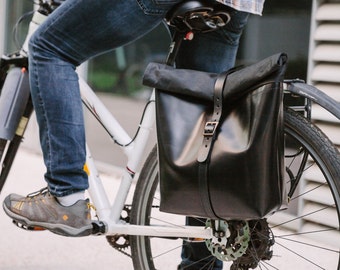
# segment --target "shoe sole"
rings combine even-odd
[[[3,208],[6,214],[14,220],[14,222],[19,223],[25,226],[26,226],[27,229],[32,228],[42,228],[50,231],[56,234],[64,236],[73,237],[78,237],[87,236],[92,234],[93,227],[92,224],[80,228],[76,228],[61,224],[57,224],[42,222],[34,222],[28,219],[13,212],[9,209],[7,207],[4,203]],[[19,227],[24,229],[24,227],[20,226]]]

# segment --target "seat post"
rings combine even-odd
[[[185,37],[186,33],[178,31],[177,29],[174,29],[174,33],[173,35],[171,45],[170,43],[168,54],[166,60],[166,64],[170,66],[174,66],[175,62],[178,52],[183,40]]]
[[[230,8],[222,4],[215,1],[203,0],[186,0],[176,5],[170,10],[168,12],[165,17],[166,23],[171,26],[174,32],[166,62],[167,65],[173,66],[183,39],[190,41],[195,33],[203,33],[218,30],[228,24],[231,18],[229,12],[230,12]]]

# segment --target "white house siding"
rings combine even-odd
[[[324,1],[318,0],[314,0],[313,5],[313,11],[311,23],[308,75],[308,83],[314,85],[339,102],[340,102],[340,0],[328,0]],[[312,112],[312,116],[315,122],[339,148],[340,145],[340,121],[318,106],[313,106]],[[321,211],[319,216],[317,216],[313,219],[305,219],[301,225],[304,229],[311,228],[339,228],[335,207],[326,211]],[[321,189],[316,196],[304,198],[302,202],[302,214],[312,211],[330,203],[331,194],[324,189]],[[308,190],[316,186],[322,177],[311,173],[305,180],[305,189]],[[339,231],[335,231],[334,235],[324,240],[336,243],[339,239]]]

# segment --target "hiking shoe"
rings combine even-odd
[[[51,195],[47,188],[45,188],[37,192],[30,194],[25,197],[15,194],[11,194],[6,197],[3,204],[3,207],[7,215],[12,218],[17,225],[20,224],[22,228],[29,229],[47,229],[54,233],[65,236],[86,236],[91,234],[93,226],[92,226],[90,210],[91,206],[88,199],[86,200],[79,200],[73,205],[66,207],[61,205],[53,195]]]

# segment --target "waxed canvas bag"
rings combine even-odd
[[[253,65],[234,71],[217,74],[174,68],[166,65],[154,63],[149,64],[144,75],[144,84],[156,88],[156,116],[161,200],[160,209],[165,212],[217,219],[240,219],[245,220],[263,218],[278,210],[286,200],[284,184],[283,161],[284,144],[283,131],[283,97],[282,82],[287,59],[286,54],[277,54]]]

